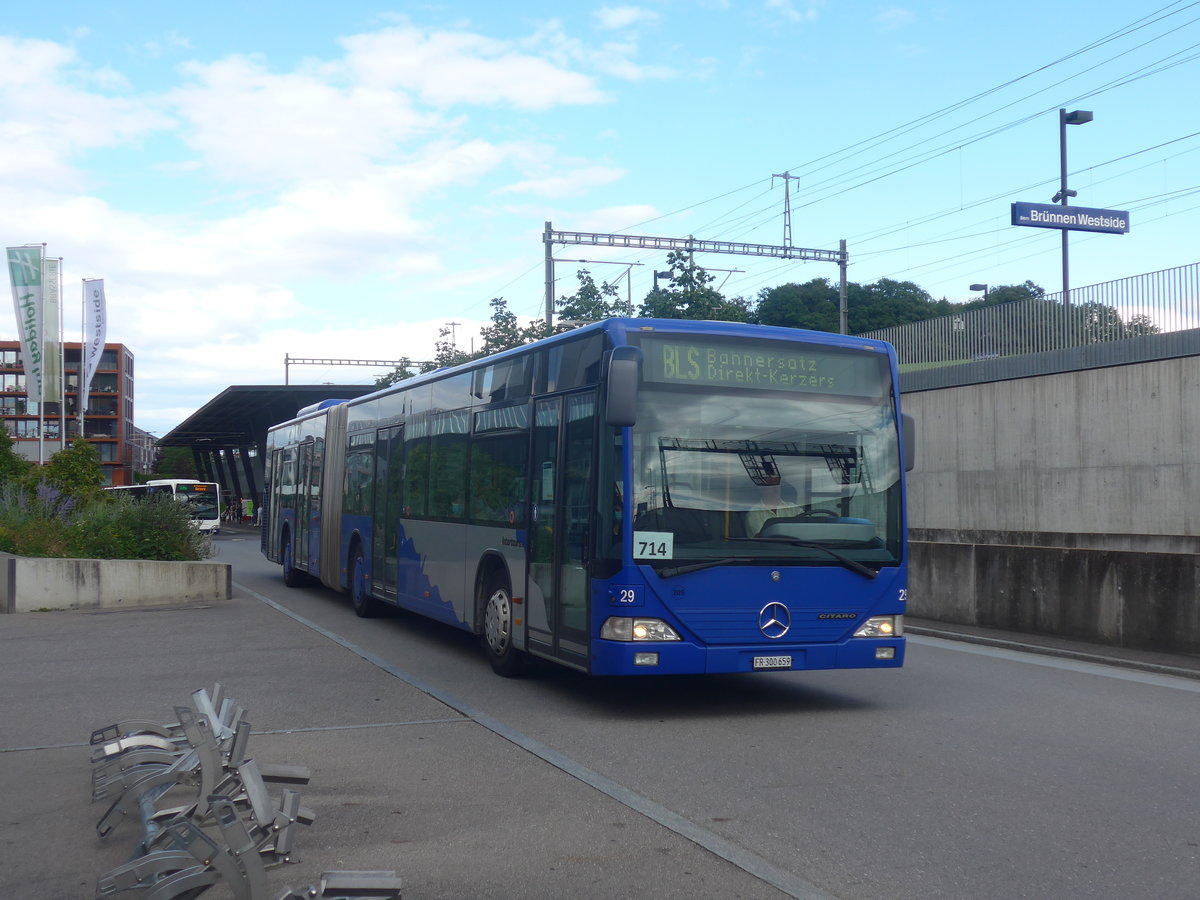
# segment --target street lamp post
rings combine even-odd
[[[1076,110],[1069,112],[1060,107],[1059,114],[1060,157],[1060,188],[1051,201],[1067,207],[1069,197],[1077,196],[1077,192],[1067,188],[1067,171],[1066,126],[1085,124],[1093,120],[1093,112],[1084,110]],[[1069,283],[1068,228],[1061,228],[1062,254],[1063,312],[1064,340],[1067,336],[1070,322],[1069,315],[1070,300]]]
[[[995,354],[997,350],[992,332],[992,327],[988,325],[990,318],[979,318],[975,320],[981,324],[983,329],[982,337],[983,339],[979,346],[981,352]],[[983,291],[983,299],[986,307],[988,297],[989,285],[984,283],[976,283],[969,285],[969,291]]]

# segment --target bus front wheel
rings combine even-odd
[[[351,600],[354,611],[359,617],[368,618],[378,615],[380,611],[379,602],[370,595],[362,549],[355,547],[350,567],[351,576],[350,589]]]
[[[494,672],[505,677],[518,676],[526,666],[523,654],[513,646],[513,608],[511,590],[506,580],[494,574],[484,583],[483,602],[484,606],[482,642]]]

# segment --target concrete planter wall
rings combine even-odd
[[[177,605],[230,599],[232,591],[231,565],[211,561],[187,562],[29,558],[0,554],[0,614],[43,609],[82,609]]]

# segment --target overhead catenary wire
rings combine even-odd
[[[1065,54],[990,87],[877,134],[786,169],[800,173],[828,172],[842,165],[842,169],[823,178],[804,179],[802,196],[793,195],[794,208],[798,209],[845,198],[848,193],[884,179],[897,177],[916,167],[1027,124],[1065,104],[1079,102],[1167,72],[1200,58],[1199,43],[1180,48],[1078,91],[1071,100],[1019,116],[987,128],[977,128],[983,120],[1078,79],[1194,26],[1200,18],[1183,19],[1183,13],[1200,5],[1200,1],[1167,4]],[[752,196],[739,198],[733,207],[714,215],[702,227],[705,238],[737,241],[778,219],[778,202],[755,206],[755,201],[772,194],[765,177],[674,210],[613,230],[617,233],[633,231],[756,190]],[[863,156],[980,103],[1034,77],[1165,23],[1171,27],[1057,80],[959,124],[866,161]],[[968,234],[934,236],[883,249],[868,245],[894,234],[1004,199],[1011,192],[1001,192],[937,213],[921,213],[906,221],[879,227],[852,239],[852,258],[883,257],[888,253],[905,252],[998,235],[1005,229],[960,224],[955,228]],[[803,262],[791,261],[776,266],[758,267],[730,285],[730,291],[765,284],[773,274],[795,270]],[[903,267],[906,273],[957,262],[963,264],[979,254],[998,252],[994,243],[987,248],[966,251],[958,256]],[[1083,173],[1196,136],[1192,134],[1144,148],[1077,171]],[[539,268],[537,263],[488,296],[495,297]],[[971,127],[976,130],[929,148],[931,143]],[[1046,179],[1015,190],[1035,189],[1053,181]],[[651,254],[638,252],[621,258],[643,260]],[[1037,234],[1014,238],[1013,244],[1036,239]],[[483,299],[467,308],[476,309],[488,302]],[[815,247],[829,240],[806,242]],[[1173,198],[1187,194],[1172,191]],[[700,232],[693,224],[688,231]]]

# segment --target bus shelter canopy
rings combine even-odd
[[[373,385],[319,385],[230,386],[157,441],[159,447],[190,447],[200,473],[210,480],[218,481],[231,496],[259,497],[267,432],[271,426],[292,418],[304,407],[329,399],[352,399],[376,390]]]
[[[255,448],[260,455],[264,451],[268,427],[291,418],[304,407],[324,400],[338,398],[353,399],[376,389],[370,385],[320,385],[230,386],[157,441],[160,447],[188,447],[201,452],[213,449],[234,448]]]

